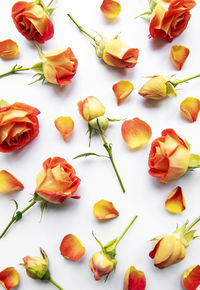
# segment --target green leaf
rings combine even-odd
[[[118,119],[107,118],[109,122],[113,122],[126,120],[128,118]]]
[[[43,84],[45,80],[45,77],[42,73],[41,75],[39,74],[35,74],[33,77],[37,76],[36,75],[40,75],[40,77],[34,81],[28,84],[29,85],[31,85],[41,80],[42,81],[42,85]]]
[[[118,238],[116,238],[112,240],[105,245],[104,248],[108,248],[114,245]]]
[[[178,96],[177,95],[177,94],[174,86],[171,82],[167,81],[166,83],[167,91],[167,96],[172,97]]]
[[[38,45],[35,40],[34,43],[38,51],[38,54],[41,60],[44,61],[46,59],[45,56],[45,55],[42,50]]]
[[[194,154],[190,154],[189,167],[196,168],[200,166],[200,155]]]
[[[77,158],[92,156],[101,157],[110,158],[108,156],[104,155],[99,155],[95,153],[85,153],[78,155],[72,159],[79,159]]]
[[[36,64],[32,66],[32,70],[33,70],[37,73],[43,74],[43,62],[38,62],[40,63],[36,63]]]
[[[40,204],[41,213],[40,222],[42,219],[44,211],[47,207],[48,202],[46,201],[42,201]]]
[[[6,101],[2,99],[1,101],[0,99],[0,106],[9,106],[10,104],[6,102]]]

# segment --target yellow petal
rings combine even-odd
[[[171,60],[173,64],[177,69],[177,70],[181,70],[190,52],[188,48],[182,45],[175,45],[171,47],[170,56]]]
[[[62,136],[65,142],[68,139],[72,132],[74,128],[74,122],[72,118],[71,117],[67,117],[61,116],[62,117],[58,117],[55,121],[56,122],[54,122],[57,129],[60,133]]]
[[[110,202],[106,200],[101,200],[95,204],[93,208],[93,214],[96,219],[103,220],[108,220],[116,217],[120,214],[118,212],[115,208],[112,202]]]
[[[75,236],[71,234],[67,234],[63,239],[60,246],[60,251],[62,256],[64,256],[64,257],[74,261],[81,259],[85,254],[85,247],[83,246],[81,241]]]
[[[23,184],[12,175],[12,174],[5,170],[1,170],[0,173],[0,193],[7,193],[18,190],[22,190],[24,188]]]
[[[122,80],[120,81],[115,84],[114,84],[112,88],[116,97],[117,103],[119,105],[126,100],[126,98],[130,95],[134,88],[133,84],[129,81]]]
[[[0,57],[4,59],[12,59],[17,57],[18,55],[18,46],[16,42],[10,39],[6,39],[8,40],[0,41]]]
[[[121,11],[121,7],[120,3],[116,2],[118,1],[110,0],[104,0],[100,8],[105,17],[106,17],[110,20],[114,20],[120,13]]]
[[[187,119],[191,122],[195,122],[197,119],[200,109],[200,103],[199,99],[191,97],[189,97],[187,98],[181,102],[180,107],[180,109],[185,118]]]
[[[139,119],[140,118],[134,118],[130,120],[128,120],[123,122],[121,129],[121,133],[124,140],[128,147],[132,149],[135,149],[142,146],[147,143],[148,143],[152,135],[152,131],[150,126],[145,122],[144,121]]]
[[[173,213],[180,213],[185,210],[186,206],[185,204],[185,200],[183,195],[182,188],[178,186],[178,187],[175,188],[167,198],[165,204],[166,209],[170,212]]]

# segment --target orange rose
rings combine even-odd
[[[39,132],[39,127],[37,115],[41,112],[38,109],[22,103],[15,103],[11,105],[0,106],[0,152],[10,152],[14,150],[23,148],[25,146],[37,136]]]
[[[19,1],[14,4],[12,8],[12,17],[15,25],[19,32],[28,39],[33,40],[35,40],[40,43],[43,43],[54,36],[54,28],[52,23],[44,9],[41,4],[36,4],[36,0],[35,2],[31,2]]]
[[[72,198],[79,199],[79,196],[74,194],[80,184],[81,180],[77,177],[74,169],[71,165],[67,163],[65,159],[58,157],[48,158],[43,164],[43,168],[37,176],[36,181],[37,186],[36,193],[43,198],[48,201],[52,203],[59,204],[63,203],[66,198]]]
[[[149,156],[149,168],[150,166],[149,174],[155,177],[159,177],[161,182],[167,183],[176,179],[185,174],[188,169],[190,157],[189,149],[187,145],[176,133],[173,129],[167,129],[162,132],[162,136],[158,138],[152,142],[151,148]]]
[[[102,57],[105,63],[111,66],[121,68],[133,68],[137,63],[138,58],[139,54],[139,50],[136,48],[132,48],[120,40],[118,39],[113,39],[109,41],[109,42],[105,44],[105,47],[103,51],[103,55]]]
[[[150,24],[150,36],[155,37],[161,38],[169,42],[173,41],[173,38],[181,34],[186,28],[189,20],[191,16],[190,11],[196,4],[194,0],[158,0],[156,5],[152,12]]]
[[[46,61],[43,66],[44,75],[47,81],[54,84],[59,84],[60,86],[61,87],[71,82],[71,80],[74,76],[77,68],[78,62],[73,53],[70,47],[66,48],[68,49],[52,49],[47,52],[45,56],[46,60]]]

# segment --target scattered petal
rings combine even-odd
[[[71,117],[67,117],[61,116],[56,119],[54,123],[55,123],[55,126],[58,131],[59,131],[62,136],[64,141],[66,141],[70,136],[71,135],[74,128],[74,122],[72,118]]]
[[[75,261],[80,259],[84,256],[85,252],[85,247],[83,246],[81,241],[75,236],[71,234],[67,234],[63,239],[60,246],[60,251],[62,256],[71,260]]]
[[[133,266],[132,266],[126,271],[124,279],[124,286],[123,290],[144,290],[146,287],[146,280],[144,272],[140,271],[139,271]]]
[[[112,88],[116,97],[117,103],[119,105],[124,102],[129,95],[130,95],[134,88],[133,84],[129,81],[122,80],[120,81],[115,84],[114,84]]]
[[[106,17],[110,20],[114,20],[120,13],[121,11],[121,7],[120,3],[116,2],[118,1],[110,0],[104,0],[100,8],[105,17]]]
[[[24,188],[23,184],[12,175],[12,174],[5,170],[1,170],[0,173],[0,193],[8,193],[13,191],[22,190]]]
[[[0,285],[2,285],[5,289],[9,290],[15,287],[19,284],[19,277],[18,273],[15,269],[14,267],[9,267],[0,272]]]
[[[197,289],[200,284],[200,266],[198,265],[196,266],[192,266],[187,269],[184,273],[182,278],[182,282],[183,286],[186,290],[193,290]]]
[[[182,188],[178,186],[178,187],[175,188],[167,198],[165,204],[166,209],[170,212],[173,213],[179,213],[183,212],[186,208],[185,201],[182,190]]]
[[[17,57],[18,55],[18,46],[16,42],[10,39],[6,39],[8,40],[0,41],[0,57],[4,59],[12,59]]]
[[[181,70],[190,52],[188,48],[182,45],[175,45],[171,47],[170,56],[170,58],[173,64],[177,69],[177,70]]]
[[[136,149],[136,148],[140,147],[145,144],[148,143],[152,135],[152,131],[150,126],[145,122],[144,121],[139,119],[140,118],[134,118],[130,120],[128,120],[123,122],[121,129],[121,133],[124,140],[128,147],[132,149]]]
[[[106,200],[101,200],[95,204],[93,208],[93,214],[96,219],[103,220],[108,220],[116,217],[119,216],[119,213],[115,208],[112,202],[110,202]]]
[[[187,98],[181,102],[180,107],[180,109],[182,113],[185,117],[185,118],[191,122],[195,122],[197,119],[200,109],[200,100],[196,98],[192,97],[189,97]]]

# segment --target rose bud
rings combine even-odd
[[[95,49],[97,57],[104,59],[103,60],[107,65],[119,68],[133,68],[137,63],[138,58],[139,54],[139,49],[130,47],[130,46],[118,39],[117,40],[118,36],[117,34],[113,39],[109,40],[105,37],[97,33],[100,38],[98,41],[96,37],[95,37],[91,35],[82,28],[73,18],[69,13],[68,16],[74,23],[79,29],[81,31],[84,33],[94,41],[93,45]]]
[[[149,254],[149,255],[153,260],[154,258],[154,264],[157,268],[162,269],[174,264],[178,263],[185,258],[186,254],[186,247],[188,247],[190,243],[193,239],[195,239],[194,235],[196,231],[197,230],[191,230],[195,224],[196,225],[200,220],[199,216],[191,225],[187,227],[188,223],[188,221],[181,227],[176,229],[173,233],[174,234],[169,235],[167,234],[161,235],[155,238],[155,243],[153,249]]]
[[[45,56],[46,61],[44,62],[43,67],[44,76],[46,80],[50,83],[55,84],[59,84],[61,88],[62,87],[67,84],[71,83],[71,79],[75,76],[78,64],[78,62],[73,53],[70,47],[66,48],[68,49],[52,49],[47,52]]]
[[[123,290],[144,290],[146,287],[146,280],[144,272],[137,270],[134,266],[130,266],[132,267],[129,267],[125,274],[124,281],[124,285]]]
[[[13,267],[9,267],[0,272],[0,285],[5,289],[9,290],[14,288],[18,286],[19,282],[19,275],[15,268]]]
[[[153,8],[151,17],[149,31],[150,29],[150,36],[155,37],[161,38],[169,42],[171,42],[174,38],[182,33],[186,28],[191,16],[190,11],[196,4],[193,0],[188,1],[184,0],[175,0],[171,1],[167,0],[160,0],[156,1],[152,0],[150,2],[150,7]]]
[[[178,136],[176,132],[172,129],[167,129],[162,132],[162,136],[153,141],[151,147],[149,155],[149,168],[150,166],[149,174],[155,177],[159,177],[162,183],[167,183],[172,181],[178,178],[186,173],[189,168],[190,164],[190,150],[188,146],[185,141]]]
[[[16,27],[20,33],[28,39],[31,40],[35,40],[40,43],[43,43],[53,37],[54,33],[54,28],[52,23],[49,17],[52,13],[53,9],[44,6],[42,2],[42,1],[29,2],[23,1],[18,1],[13,5],[12,10],[12,18]]]
[[[72,198],[79,199],[80,197],[74,194],[76,191],[80,184],[80,179],[76,175],[75,169],[68,163],[67,163],[65,159],[58,157],[50,158],[43,162],[43,168],[38,174],[36,180],[37,187],[35,191],[39,196],[51,203],[60,204],[64,202],[66,198]]]
[[[92,257],[89,262],[89,267],[90,265],[91,270],[94,274],[94,277],[96,281],[101,280],[102,276],[110,274],[113,270],[116,264],[116,260],[108,257],[102,252],[96,252]]]
[[[0,57],[4,59],[12,59],[18,57],[18,46],[16,42],[11,39],[6,39],[8,40],[0,41]]]
[[[40,252],[42,256],[42,258],[37,257],[33,257],[27,256],[23,258],[24,264],[19,264],[22,266],[26,269],[26,272],[29,277],[35,280],[40,280],[44,281],[46,280],[55,286],[56,288],[61,289],[62,289],[51,277],[50,272],[48,268],[48,258],[45,252],[42,248],[40,248]]]
[[[99,117],[104,115],[105,111],[105,107],[104,106],[96,97],[90,96],[85,99],[86,100],[80,101],[79,101],[77,105],[78,105],[78,109],[80,114],[84,120],[88,122],[95,118]]]
[[[196,290],[200,284],[200,265],[195,265],[197,266],[192,266],[187,269],[184,273],[182,277],[182,284],[184,288],[184,289],[189,290]]]
[[[120,237],[113,240],[108,243],[104,246],[101,243],[93,233],[93,235],[95,239],[100,246],[102,250],[98,252],[93,255],[89,262],[89,266],[94,275],[94,277],[96,281],[101,280],[102,277],[106,275],[105,281],[106,281],[110,273],[116,268],[117,260],[115,259],[116,253],[116,248],[118,244],[123,237],[134,222],[136,220],[137,216],[135,216],[130,223],[123,233],[122,233]]]
[[[0,152],[4,153],[13,151],[19,149],[23,148],[25,146],[35,138],[36,138],[39,132],[39,127],[37,115],[41,112],[39,110],[31,106],[21,103],[15,103],[12,105],[7,104],[3,99],[0,103]]]

